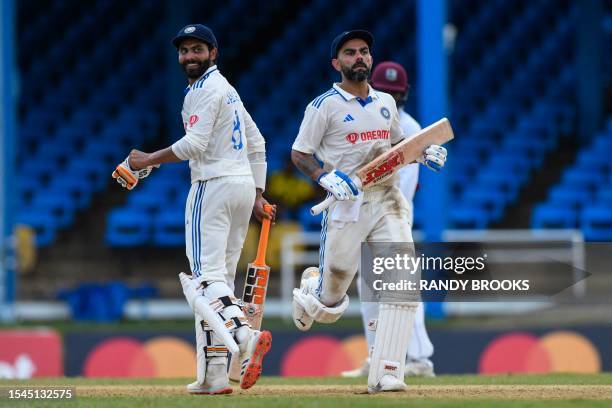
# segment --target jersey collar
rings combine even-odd
[[[333,87],[342,97],[346,102],[352,99],[356,99],[362,106],[366,106],[367,104],[371,102],[375,99],[380,99],[378,94],[368,83],[368,96],[365,100],[346,91],[341,88],[338,83],[333,83]]]
[[[184,89],[184,93],[185,95],[191,90],[193,86],[206,80],[213,72],[218,70],[216,65],[212,65],[206,70],[204,74],[190,85],[189,85]]]

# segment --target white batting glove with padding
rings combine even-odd
[[[430,145],[424,150],[422,156],[416,160],[430,169],[436,172],[440,171],[444,167],[446,160],[447,154],[447,150],[443,147],[439,145]]]
[[[338,201],[351,200],[355,200],[359,193],[357,187],[348,175],[338,170],[334,170],[328,173],[324,173],[318,178],[317,182],[327,191],[333,195]]]
[[[113,171],[112,176],[121,186],[131,191],[138,183],[139,179],[143,179],[150,175],[153,168],[154,167],[158,169],[159,165],[153,166],[148,166],[145,168],[138,170],[132,170],[129,164],[129,159],[127,158],[116,167],[115,171]]]

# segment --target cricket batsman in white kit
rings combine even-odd
[[[352,179],[358,169],[405,138],[395,101],[391,95],[374,90],[367,82],[373,62],[370,51],[374,41],[372,34],[364,30],[345,31],[335,38],[331,47],[331,64],[341,74],[342,82],[333,84],[330,90],[315,99],[308,105],[297,137],[292,147],[292,160],[297,167],[338,200],[323,213],[319,268],[309,268],[304,271],[299,289],[293,289],[293,319],[297,328],[304,331],[309,329],[313,322],[332,323],[339,319],[348,306],[347,290],[358,269],[361,242],[412,242],[408,204],[396,184],[395,178],[360,192]],[[368,379],[368,392],[373,393],[384,391],[401,391],[407,389],[404,382],[405,360],[418,302],[388,302],[379,304],[379,314]],[[442,146],[430,145],[417,160],[433,170],[438,170],[445,164],[446,151]]]
[[[409,114],[403,108],[408,95],[409,86],[407,73],[400,64],[390,61],[385,61],[378,64],[372,72],[371,84],[374,89],[388,93],[393,97],[396,102],[399,114],[400,124],[404,133],[408,138],[421,130],[419,123]],[[430,359],[434,352],[434,348],[426,330],[423,303],[419,302],[416,312],[412,333],[406,357],[406,376],[416,376],[431,377],[435,376],[433,365]],[[408,207],[408,221],[412,229],[413,221],[413,200],[418,183],[419,163],[414,163],[400,169],[398,173],[399,179],[399,187],[406,200]],[[378,303],[362,301],[360,305],[368,350],[371,350],[374,344],[378,314]],[[368,358],[362,367],[352,370],[343,372],[341,376],[348,377],[367,376],[370,368],[370,359]]]
[[[249,327],[240,303],[234,296],[234,281],[236,269],[252,211],[260,220],[262,216],[273,218],[264,212],[263,207],[268,202],[261,196],[265,187],[266,173],[265,140],[243,105],[237,92],[220,72],[215,63],[218,53],[218,45],[212,30],[200,23],[183,27],[172,41],[178,52],[179,63],[187,74],[189,85],[186,89],[182,112],[185,136],[168,148],[151,153],[132,150],[126,160],[118,166],[113,175],[119,183],[130,190],[157,165],[164,163],[189,160],[191,172],[191,188],[187,199],[185,215],[186,235],[186,250],[192,274],[179,273],[185,296],[195,315],[197,354],[197,381],[187,386],[188,393],[197,394],[227,394],[232,392],[227,373],[228,352],[239,353],[242,369],[240,386],[245,389],[253,386],[261,374],[263,358],[271,346],[271,332],[254,330]]]

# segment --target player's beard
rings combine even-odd
[[[196,79],[202,76],[211,65],[210,59],[199,61],[187,61],[181,65],[183,69],[189,79]],[[197,63],[199,67],[195,68],[187,68],[187,64]]]
[[[357,62],[351,67],[346,66],[342,66],[342,71],[345,77],[350,80],[360,82],[367,80],[370,74],[370,69],[365,63],[361,62]],[[366,70],[356,70],[357,67],[362,67]]]

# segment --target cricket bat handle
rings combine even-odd
[[[265,265],[265,259],[267,246],[268,244],[269,232],[271,224],[271,220],[264,217],[262,220],[262,225],[258,247],[257,251],[256,258],[253,263],[258,266],[262,266]],[[265,203],[263,209],[268,215],[272,215],[273,206]]]
[[[335,196],[331,194],[329,194],[329,196],[324,200],[318,204],[312,207],[310,211],[312,216],[314,216],[318,215],[329,207],[332,203],[336,201]],[[359,191],[362,187],[361,180],[357,177],[355,177],[354,182]]]
[[[318,204],[312,207],[310,211],[312,216],[314,216],[318,215],[325,210],[336,200],[334,196],[330,194],[327,198]]]

